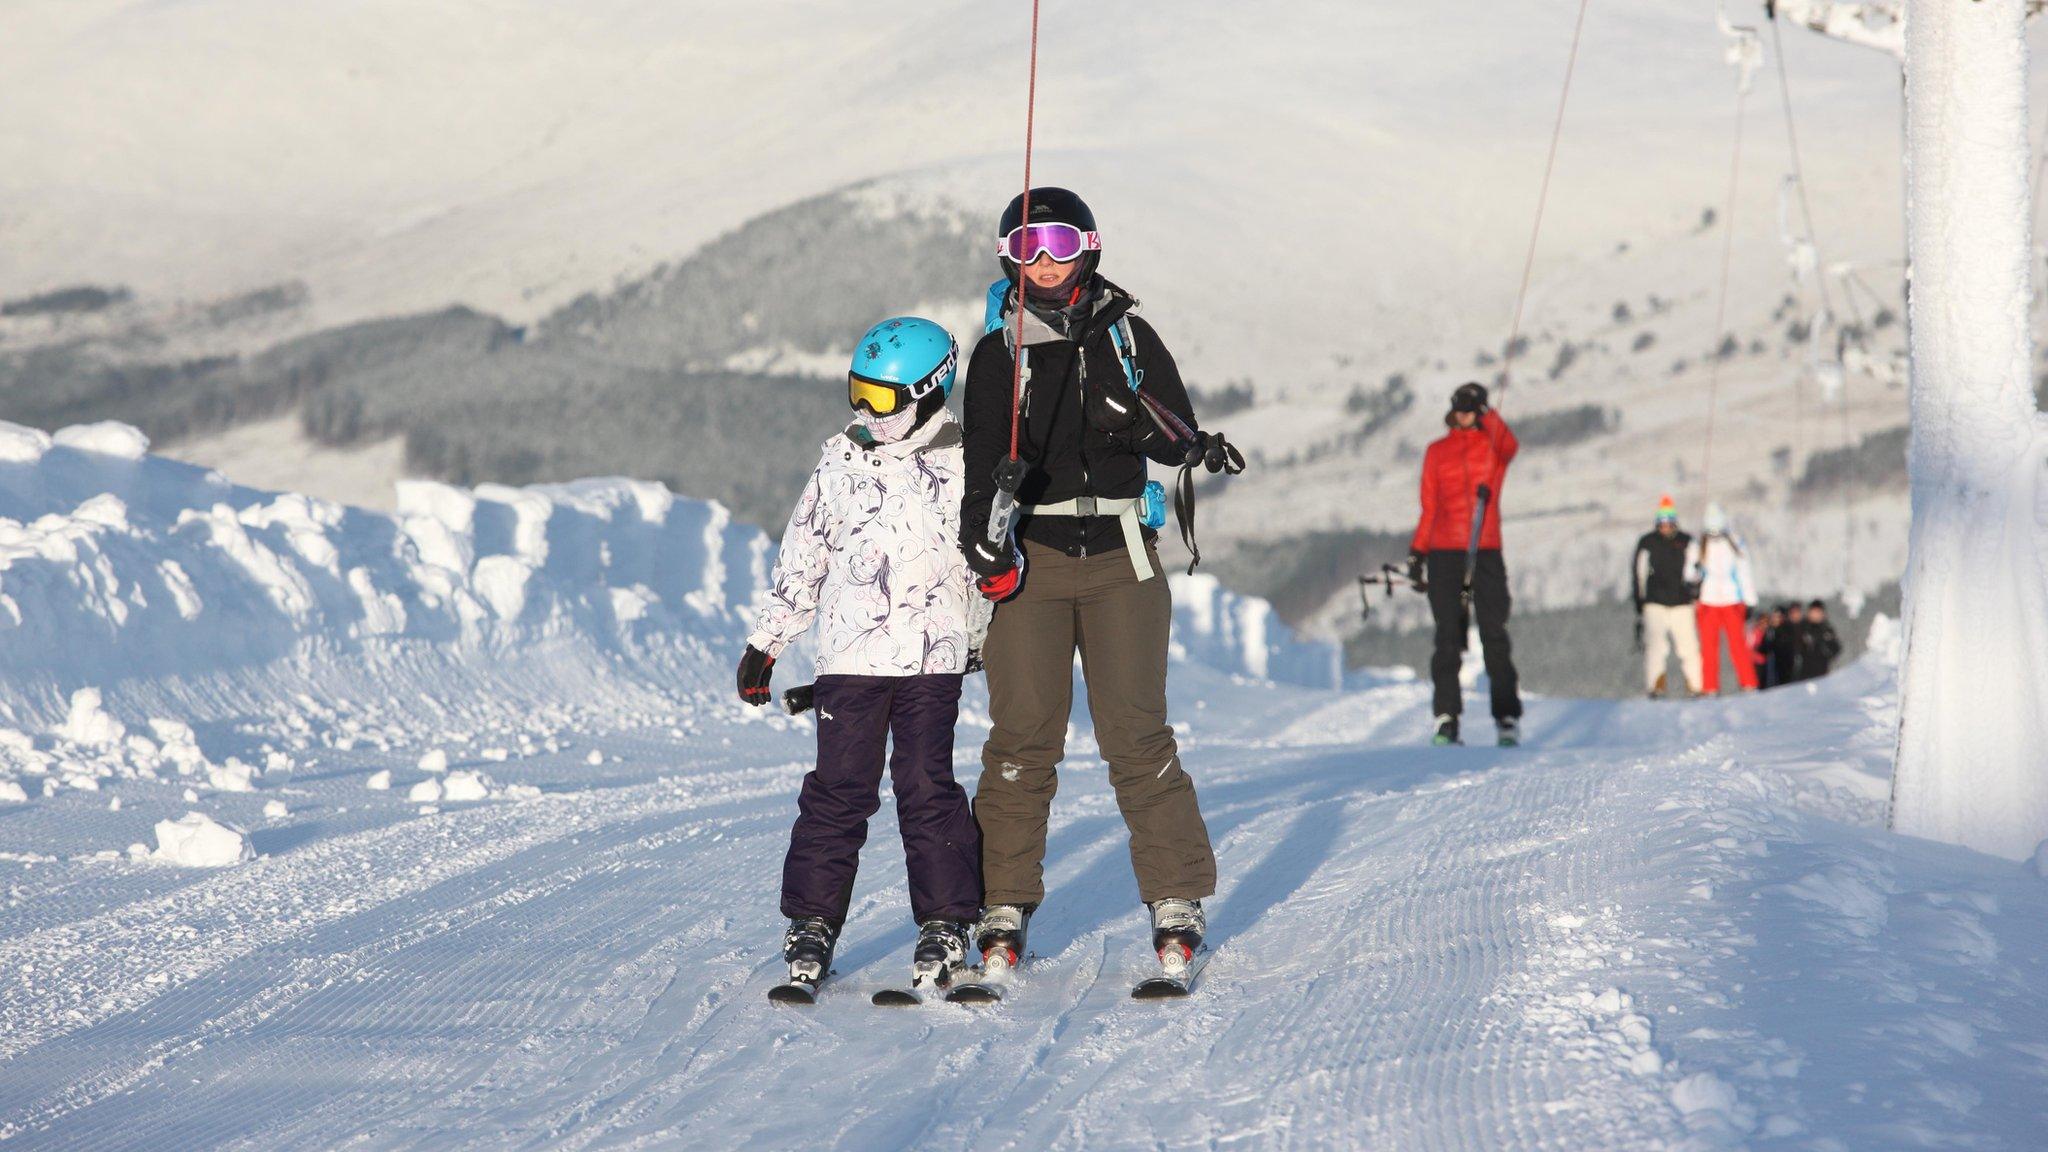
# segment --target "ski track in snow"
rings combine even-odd
[[[1837,1049],[1842,1018],[1889,1042],[1919,1079],[1919,1118],[1840,1147],[1918,1146],[1913,1127],[1944,1118],[1983,1126],[1985,1147],[2019,1147],[2026,1102],[2048,1086],[2048,1048],[2016,1034],[2043,982],[2039,926],[2018,958],[2001,938],[2048,906],[2048,890],[2025,875],[1984,876],[1983,857],[1895,840],[1823,816],[1869,817],[1868,797],[1808,781],[1810,745],[1775,767],[1742,767],[1763,745],[1732,723],[1763,705],[1798,715],[1793,697],[1689,708],[1559,702],[1537,705],[1524,751],[1417,749],[1426,690],[1412,683],[1349,694],[1283,692],[1188,670],[1177,694],[1224,878],[1211,907],[1213,958],[1191,1002],[1143,1006],[1126,998],[1148,958],[1120,820],[1099,769],[1077,756],[1056,807],[1050,890],[1020,987],[1002,1006],[878,1012],[865,996],[900,979],[911,936],[888,806],[877,821],[833,982],[807,1012],[764,1003],[779,965],[775,886],[808,737],[803,727],[719,720],[680,740],[658,725],[592,729],[529,772],[570,788],[590,747],[635,766],[605,786],[414,816],[294,843],[244,867],[186,875],[119,862],[46,863],[32,872],[138,870],[170,885],[113,901],[91,882],[50,888],[0,917],[0,971],[49,974],[0,998],[0,1123],[12,1148],[504,1146],[508,1148],[1020,1147],[1523,1148],[1715,1147],[1841,1130],[1858,1075],[1868,1093],[1885,1070]],[[322,802],[359,798],[370,770],[412,766],[411,748],[359,758],[309,789]],[[1816,738],[1881,751],[1886,715],[1847,704]],[[1744,980],[1845,1013],[1779,1018]],[[1771,956],[1800,935],[1804,960],[1843,969],[1815,984]],[[1954,875],[1931,887],[1893,857],[1931,858]],[[970,779],[980,731],[964,727],[959,762]]]

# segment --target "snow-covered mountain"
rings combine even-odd
[[[1810,688],[1700,705],[1533,701],[1524,749],[1423,749],[1428,687],[1398,674],[1332,688],[1333,648],[1290,640],[1265,609],[1200,579],[1178,582],[1171,708],[1218,850],[1221,889],[1208,905],[1213,955],[1190,1002],[1136,1004],[1126,990],[1150,958],[1120,819],[1084,729],[1073,736],[1052,827],[1049,889],[1019,986],[995,1009],[875,1010],[867,994],[904,977],[912,937],[888,805],[878,816],[831,983],[803,1013],[764,1000],[781,967],[774,889],[815,728],[733,700],[730,665],[767,541],[710,506],[641,482],[593,481],[535,489],[409,485],[394,517],[247,487],[147,452],[135,430],[107,424],[45,434],[0,424],[0,1140],[23,1149],[492,1146],[758,1148],[2031,1147],[2048,1063],[2048,890],[2041,869],[1883,832],[1897,642]],[[971,783],[987,712],[969,696],[955,765]]]
[[[305,474],[363,500],[398,470],[464,481],[562,479],[612,470],[662,478],[771,524],[797,482],[789,444],[815,440],[832,401],[793,382],[829,375],[849,336],[882,312],[929,310],[970,336],[989,260],[986,224],[1018,179],[1025,26],[1021,12],[968,0],[913,5],[393,2],[147,4],[30,0],[12,6],[1,52],[0,299],[29,305],[78,283],[131,293],[98,311],[23,309],[0,321],[0,385],[46,424],[125,417],[208,463],[248,458],[254,422],[274,458],[296,462],[313,441],[366,448],[376,464]],[[1038,176],[1084,189],[1105,223],[1108,273],[1137,291],[1198,386],[1252,403],[1213,420],[1256,454],[1252,473],[1211,493],[1203,514],[1218,571],[1321,628],[1355,628],[1348,569],[1277,587],[1255,560],[1340,533],[1361,553],[1411,524],[1413,469],[1451,386],[1494,373],[1507,328],[1575,6],[1565,0],[1390,5],[1189,3],[1122,10],[1063,0],[1044,9]],[[1617,589],[1628,546],[1666,490],[1695,516],[1712,488],[1751,537],[1768,586],[1780,592],[1872,591],[1898,576],[1905,542],[1898,447],[1898,78],[1889,58],[1788,29],[1786,46],[1818,236],[1838,314],[1862,329],[1839,378],[1797,333],[1819,307],[1817,285],[1790,277],[1782,181],[1789,164],[1778,93],[1764,77],[1750,96],[1727,333],[1712,331],[1737,83],[1707,0],[1659,0],[1591,13],[1507,413],[1547,430],[1518,468],[1506,500],[1517,595],[1528,609],[1586,604]],[[1719,360],[1713,461],[1705,461],[1708,358]],[[411,340],[419,354],[390,361],[344,351]]]

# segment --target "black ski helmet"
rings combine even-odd
[[[1072,191],[1055,186],[1030,189],[1030,222],[1035,224],[1052,223],[1068,224],[1084,232],[1098,231],[1094,214],[1085,201]],[[999,244],[1022,223],[1024,196],[1020,194],[1012,199],[1001,216],[998,231]],[[1077,259],[1078,278],[1084,280],[1095,272],[1100,260],[1100,251],[1087,251]],[[1020,278],[1020,267],[1004,252],[998,257],[1006,274],[1014,285]]]
[[[1465,412],[1478,413],[1487,409],[1489,397],[1487,390],[1483,385],[1475,382],[1469,382],[1460,386],[1454,391],[1451,403],[1451,410],[1455,412]]]

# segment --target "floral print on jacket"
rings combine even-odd
[[[768,600],[757,616],[749,644],[777,657],[817,621],[819,629],[817,671],[819,675],[909,675],[964,672],[967,668],[972,577],[958,546],[960,507],[964,488],[961,434],[950,414],[940,414],[899,442],[863,448],[843,434],[830,439],[797,504],[782,539]]]

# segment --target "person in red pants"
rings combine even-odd
[[[1739,538],[1730,531],[1726,512],[1716,503],[1710,503],[1704,517],[1704,534],[1699,543],[1696,580],[1700,590],[1695,609],[1702,656],[1702,691],[1711,696],[1719,692],[1722,641],[1724,637],[1742,691],[1754,691],[1758,685],[1752,650],[1746,642],[1745,625],[1758,597],[1749,557]]]

